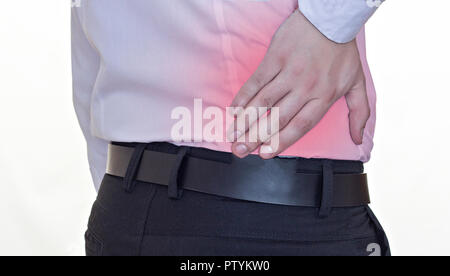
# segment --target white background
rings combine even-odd
[[[11,0],[1,2],[0,19],[0,255],[83,255],[83,237],[91,205],[96,196],[88,170],[84,140],[78,126],[71,102],[70,49],[70,0]],[[367,166],[370,177],[373,208],[387,231],[394,255],[449,255],[450,235],[450,125],[449,121],[450,97],[449,81],[450,77],[450,2],[446,0],[388,0],[367,25],[368,56],[378,92],[378,121],[375,147],[372,160]]]

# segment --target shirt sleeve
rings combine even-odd
[[[308,20],[324,35],[331,40],[338,43],[347,43],[354,39],[364,25],[377,9],[385,0],[299,0],[299,9]]]

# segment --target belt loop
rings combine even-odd
[[[334,182],[333,184],[334,179],[333,162],[330,160],[323,160],[322,164],[323,168],[323,176],[322,191],[321,204],[319,212],[319,218],[326,218],[330,215],[332,210],[334,187]]]
[[[125,175],[123,185],[124,183],[124,188],[127,193],[131,193],[133,190],[135,185],[135,181],[134,181],[138,171],[142,158],[143,155],[147,146],[147,144],[138,144],[135,148],[129,164]]]
[[[168,188],[168,197],[172,199],[180,199],[182,195],[183,190],[179,188],[178,181],[179,173],[181,166],[188,151],[188,147],[180,147],[179,151],[178,151],[176,160],[174,165],[171,171]]]

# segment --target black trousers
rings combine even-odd
[[[284,206],[249,202],[189,191],[185,190],[180,200],[169,199],[167,187],[149,183],[136,182],[131,193],[125,191],[122,178],[105,175],[98,197],[93,207],[85,237],[86,241],[86,254],[90,256],[253,256],[390,256],[388,240],[380,224],[368,206],[349,208],[334,208],[328,218],[319,218],[317,208]],[[164,143],[152,144],[152,149],[170,152],[178,150],[172,145]]]

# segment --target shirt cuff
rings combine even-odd
[[[329,39],[338,43],[347,43],[354,39],[364,25],[382,3],[385,0],[299,0],[299,9],[308,20],[324,35]]]

